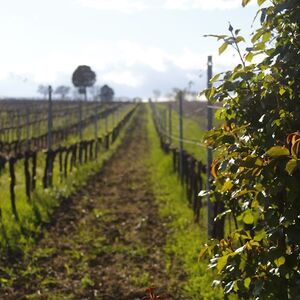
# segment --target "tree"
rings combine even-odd
[[[46,98],[48,94],[49,90],[48,86],[43,85],[39,85],[37,91],[39,93],[45,97],[43,98]]]
[[[211,267],[216,269],[220,277],[215,283],[221,284],[226,294],[237,294],[239,299],[299,299],[300,265],[300,152],[300,101],[299,97],[300,83],[300,31],[299,22],[300,2],[296,0],[273,0],[269,6],[259,9],[258,14],[261,24],[252,37],[252,44],[244,55],[238,45],[246,40],[230,24],[228,36],[216,36],[224,42],[219,49],[220,54],[229,46],[234,47],[242,62],[232,70],[215,76],[212,81],[220,84],[205,91],[206,97],[214,103],[219,102],[223,103],[223,110],[218,114],[225,122],[224,126],[207,134],[207,143],[215,148],[218,155],[212,167],[214,179],[212,195],[224,203],[225,210],[218,218],[226,217],[235,225],[222,241],[215,240],[202,249],[201,255],[212,252]],[[254,56],[261,57],[259,64],[252,62]],[[243,5],[247,4],[250,0],[243,0]],[[266,1],[258,0],[259,6]]]
[[[103,102],[109,102],[113,101],[114,95],[114,90],[110,87],[107,85],[105,85],[101,87],[100,92],[100,100]]]
[[[161,91],[157,89],[154,89],[153,92],[154,98],[156,102],[161,95]]]
[[[62,86],[58,86],[55,91],[54,93],[60,95],[63,100],[70,91],[70,87],[68,86],[60,85]]]
[[[85,95],[85,100],[87,100],[87,94],[86,89],[87,87],[91,87],[95,84],[96,80],[96,74],[89,66],[83,65],[77,67],[72,76],[72,81],[75,87],[77,87],[80,93]]]

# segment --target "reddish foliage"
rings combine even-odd
[[[152,288],[148,288],[146,291],[146,292],[147,295],[141,299],[144,300],[168,300],[165,297],[161,296],[156,296],[154,293],[154,289]]]

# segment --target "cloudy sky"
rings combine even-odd
[[[174,87],[187,88],[189,80],[194,82],[193,90],[202,90],[206,84],[205,69],[208,55],[213,55],[215,72],[230,68],[238,62],[238,57],[231,51],[221,56],[218,55],[218,44],[213,38],[203,38],[204,34],[226,34],[229,20],[235,28],[241,28],[244,35],[248,36],[253,30],[251,25],[257,9],[256,1],[248,7],[242,9],[241,0],[25,0],[0,0],[1,5],[0,16],[1,23],[0,30],[1,41],[0,54],[0,97],[10,96],[23,97],[36,97],[38,84],[51,84],[55,86],[62,84],[71,85],[71,75],[77,66],[83,64],[90,65],[97,74],[97,84],[102,86],[105,82],[114,88],[118,96],[133,96],[150,97],[154,89],[159,89],[164,95]]]

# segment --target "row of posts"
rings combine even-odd
[[[20,111],[8,115],[8,122],[5,122],[5,118],[2,119],[2,129],[10,123],[12,128],[13,123],[17,124],[17,128],[1,132],[1,140],[9,142],[15,139],[19,141],[24,137],[25,141],[26,149],[30,151],[30,142],[31,136],[39,136],[41,133],[41,122],[38,118],[40,117],[38,111],[35,112],[35,123],[30,123],[33,121],[32,117],[32,113],[29,106],[25,106],[25,111],[24,120],[21,116]],[[51,149],[53,145],[53,140],[52,136],[53,130],[53,110],[52,93],[53,91],[51,86],[49,86],[48,90],[47,129],[47,149]],[[83,138],[83,105],[82,101],[78,101],[78,137],[81,142]],[[94,132],[95,138],[97,141],[99,130],[98,126],[99,118],[99,105],[94,106]],[[112,127],[114,127],[117,121],[120,117],[120,112],[121,111],[117,110],[112,113]],[[64,114],[63,129],[61,130],[66,130],[68,126],[68,119],[67,115],[68,113],[67,110]],[[108,119],[106,116],[104,119],[104,127],[106,132],[108,132]],[[23,120],[25,123],[21,123],[22,119]]]
[[[48,150],[52,149],[53,143],[52,139],[53,125],[53,111],[52,94],[53,90],[51,86],[49,86],[48,89],[48,121],[47,142],[47,146]],[[78,132],[79,140],[82,141],[83,139],[83,115],[82,102],[80,99],[78,107]],[[94,132],[95,140],[97,141],[99,134],[99,129],[98,125],[99,117],[99,106],[94,107]],[[26,142],[28,150],[30,146],[29,143],[30,136],[29,127],[29,110],[27,107],[26,114]],[[119,118],[119,111],[115,112],[115,110],[112,114],[112,127],[114,127],[116,122],[115,117],[115,113],[117,113],[117,118]],[[108,119],[109,118],[105,117],[105,131],[108,132]],[[68,124],[64,124],[66,128]]]
[[[30,123],[30,115],[31,115],[29,107],[25,107],[25,117],[22,123],[21,121],[21,109],[16,112],[7,115],[6,118],[1,118],[2,124],[1,129],[5,128],[6,127],[8,126],[12,129],[7,129],[0,133],[1,140],[4,141],[8,142],[15,139],[19,141],[21,140],[24,135],[25,139],[30,135],[30,131],[34,132],[35,134],[39,135],[41,130],[40,125],[39,117],[39,113],[37,110],[34,114],[34,121],[35,121],[34,125]],[[14,128],[15,123],[16,127]],[[5,120],[7,120],[6,124]],[[31,127],[30,129],[30,125],[32,125]]]
[[[208,236],[212,237],[213,233],[213,229],[214,215],[213,206],[212,202],[210,198],[211,180],[212,180],[211,173],[211,168],[213,157],[212,147],[207,147],[207,179],[206,183],[207,199],[208,228]],[[184,95],[182,91],[179,91],[178,95],[179,115],[179,163],[180,177],[183,181],[183,151],[184,149],[183,144],[184,140],[183,131],[183,101]],[[164,131],[165,137],[167,134],[171,145],[172,143],[172,106],[169,102],[168,113],[168,122],[169,120],[168,129],[167,133],[167,110],[162,112],[162,124]],[[213,110],[211,102],[207,100],[207,131],[211,130],[213,127]],[[213,65],[212,60],[212,56],[208,56],[207,69],[207,89],[212,87],[211,81],[212,75],[212,67]]]

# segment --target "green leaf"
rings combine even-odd
[[[210,81],[212,83],[213,83],[218,80],[221,74],[218,74],[214,76]]]
[[[226,181],[222,187],[221,190],[222,193],[226,192],[232,189],[233,185],[234,186],[232,182],[229,180],[230,181]]]
[[[223,44],[220,48],[219,46],[219,56],[221,54],[227,49],[228,45],[226,42],[224,43]]]
[[[236,39],[236,43],[242,42],[246,42],[245,41],[244,37],[240,36],[237,36]]]
[[[252,0],[242,0],[242,6],[244,7]]]
[[[211,99],[214,95],[216,92],[217,91],[215,87],[210,88],[205,90],[205,95],[207,99]]]
[[[254,240],[259,242],[265,238],[266,238],[266,233],[264,230],[260,232],[256,234],[255,233]]]
[[[225,256],[221,256],[218,260],[217,265],[217,270],[219,274],[222,270],[223,270],[227,263],[228,257],[230,256],[226,255]]]
[[[251,42],[254,43],[262,36],[263,32],[261,29],[257,31],[256,34],[252,37]]]
[[[240,197],[245,195],[251,192],[251,190],[245,189],[242,190],[232,194],[232,199]]]
[[[265,42],[260,42],[256,44],[254,48],[255,51],[260,51],[258,50],[263,51],[266,49],[266,45]]]
[[[245,285],[246,289],[250,289],[249,288],[251,282],[251,278],[249,277],[248,277],[244,280],[244,287]]]
[[[222,213],[217,215],[214,220],[214,221],[223,219],[223,216],[224,218],[227,214],[228,215],[232,213],[232,210],[230,209],[228,210],[226,210],[226,211]]]
[[[223,39],[227,37],[227,35],[220,35],[208,34],[206,35],[202,35],[205,37],[213,37],[218,39],[216,40],[220,40]]]
[[[201,250],[199,254],[198,260],[202,259],[205,255],[208,250],[208,246],[204,246]]]
[[[3,283],[8,283],[9,280],[5,278],[0,278],[0,282]]]
[[[261,16],[260,20],[261,24],[265,21],[267,13],[267,8],[262,8],[261,11]]]
[[[251,52],[249,52],[246,56],[246,58],[245,56],[246,61],[251,62],[254,56],[255,55]]]
[[[295,159],[291,159],[291,161],[290,159],[286,165],[286,168],[285,169],[288,173],[289,175],[293,175],[292,174],[296,168],[297,166],[297,160]]]
[[[271,148],[267,151],[267,154],[271,157],[290,156],[288,155],[290,154],[288,149],[284,147],[279,146],[275,146]]]
[[[213,87],[210,89],[209,98],[209,99],[215,95],[216,91],[217,91],[215,87]]]
[[[257,4],[260,6],[267,0],[257,0]]]
[[[286,89],[284,87],[280,87],[279,94],[282,96],[286,91]]]
[[[85,289],[90,288],[88,287],[93,287],[95,285],[94,281],[90,278],[88,274],[86,274],[81,280],[81,286]]]
[[[254,223],[254,218],[251,210],[248,210],[245,214],[243,218],[244,223],[250,225]]]
[[[284,256],[282,256],[280,257],[274,261],[277,267],[279,267],[283,265],[284,265],[286,260]]]
[[[264,42],[264,43],[270,40],[271,36],[271,32],[269,31],[265,33],[264,33],[262,37],[262,42]]]

